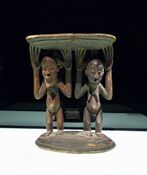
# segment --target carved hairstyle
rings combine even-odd
[[[93,59],[91,60],[87,63],[86,69],[87,67],[88,69],[88,66],[92,64],[93,65],[98,65],[96,66],[103,65],[102,61],[98,59]]]
[[[53,64],[57,66],[57,65],[56,61],[52,58],[48,56],[47,56],[43,57],[43,58],[41,62],[41,66],[42,65],[46,62],[52,63]]]

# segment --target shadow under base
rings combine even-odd
[[[110,150],[115,147],[115,143],[109,138],[105,135],[101,133],[102,134],[97,135],[93,133],[92,134],[91,136],[87,136],[83,135],[83,132],[75,131],[67,131],[59,135],[56,135],[56,133],[53,133],[48,136],[43,136],[41,135],[36,141],[36,145],[43,149],[44,149],[61,152],[74,153],[95,153],[104,152]]]

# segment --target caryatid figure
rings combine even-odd
[[[53,118],[55,117],[57,121],[57,130],[56,134],[62,134],[63,132],[63,125],[64,121],[63,116],[63,110],[60,104],[60,98],[59,91],[61,91],[66,97],[70,98],[71,96],[72,91],[71,82],[71,77],[72,59],[69,51],[65,50],[61,52],[64,54],[64,62],[61,63],[64,67],[66,72],[65,75],[65,85],[64,83],[59,81],[58,78],[59,67],[56,61],[52,58],[48,56],[43,57],[41,64],[37,65],[34,63],[33,54],[31,56],[31,61],[33,69],[34,81],[34,95],[36,99],[40,99],[46,94],[47,94],[46,103],[46,124],[47,132],[41,136],[49,136],[53,131]],[[42,72],[43,80],[42,84],[40,86],[40,80],[39,71],[40,67],[42,68]]]
[[[86,84],[82,85],[82,75],[83,65],[82,61],[84,57],[84,53],[82,57],[77,53],[76,65],[77,69],[77,74],[75,90],[75,98],[78,99],[86,93],[87,93],[87,99],[85,109],[84,107],[83,118],[84,130],[83,134],[87,136],[90,136],[94,134],[91,131],[91,118],[95,117],[95,134],[100,135],[102,128],[102,120],[103,122],[102,110],[100,100],[100,95],[102,95],[105,99],[110,100],[112,99],[112,68],[113,60],[109,58],[108,60],[107,58],[108,56],[112,56],[109,52],[107,49],[107,54],[105,51],[106,63],[101,63],[103,62],[96,58],[90,60],[86,66],[85,73],[87,77],[88,81]],[[104,70],[105,72],[105,87],[102,85],[101,81],[104,75]]]

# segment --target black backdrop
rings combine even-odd
[[[0,42],[0,98],[1,103],[5,101],[17,102],[18,101],[35,101],[33,95],[32,69],[30,64],[28,44],[24,38],[28,35],[35,34],[68,33],[108,33],[116,36],[117,40],[114,46],[115,57],[114,58],[113,75],[114,93],[114,97],[111,103],[128,103],[145,104],[147,99],[147,85],[146,81],[147,69],[146,67],[147,63],[147,58],[146,54],[147,50],[147,14],[145,2],[129,2],[125,3],[124,1],[115,3],[111,1],[106,2],[102,1],[89,1],[83,0],[67,1],[37,1],[31,2],[21,1],[17,2],[1,2],[0,17],[0,35],[1,33]]]

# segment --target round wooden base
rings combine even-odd
[[[115,147],[115,143],[109,138],[105,135],[101,133],[97,135],[96,134],[91,132],[91,134],[89,135],[85,135],[84,132],[74,131],[67,131],[63,133],[59,135],[58,135],[55,133],[53,133],[48,136],[41,135],[36,141],[36,143],[39,147],[44,149],[56,151],[60,152],[75,153],[93,153],[104,152],[110,150]]]

